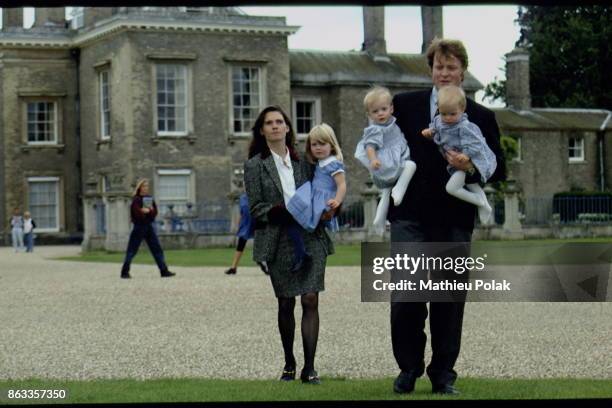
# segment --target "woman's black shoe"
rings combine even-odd
[[[280,376],[280,381],[291,381],[295,380],[296,372],[295,366],[294,368],[285,366],[282,373],[281,378]]]
[[[300,376],[302,383],[308,384],[319,385],[321,382],[317,372],[315,370],[311,370],[307,372],[306,373],[303,369]]]
[[[228,275],[236,274],[237,272],[236,268],[230,268],[228,269],[224,272],[224,273]]]

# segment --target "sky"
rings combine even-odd
[[[516,22],[518,7],[515,5],[484,5],[480,6],[443,6],[443,32],[445,37],[462,40],[466,46],[470,60],[468,69],[484,85],[495,80],[505,78],[504,67],[504,55],[512,50],[521,33]],[[274,6],[272,7],[239,7],[249,15],[285,16],[288,25],[300,26],[299,31],[289,37],[289,49],[333,50],[337,51],[360,50],[363,39],[363,21],[362,6]],[[420,53],[422,41],[420,6],[385,6],[385,32],[387,51],[393,53]],[[498,101],[482,100],[484,92],[480,91],[476,95],[476,100],[490,106],[504,106]],[[31,25],[33,18],[32,12],[25,12],[25,27]]]

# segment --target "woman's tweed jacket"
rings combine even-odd
[[[280,178],[272,154],[262,160],[261,154],[257,154],[246,162],[244,166],[244,175],[245,187],[248,197],[251,215],[255,223],[255,229],[253,259],[258,262],[269,262],[275,259],[281,230],[284,226],[269,224],[267,215],[269,210],[276,205],[284,203]],[[314,166],[302,159],[298,161],[292,159],[292,165],[296,189],[312,178]],[[304,232],[307,234],[313,234],[321,243],[327,253],[310,253],[314,248],[306,248],[310,255],[314,258],[334,254],[334,246],[325,229],[322,222],[318,226],[313,233]],[[293,257],[293,252],[285,254],[277,254],[283,257]]]

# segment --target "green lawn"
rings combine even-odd
[[[14,381],[0,381],[0,389],[67,389],[68,399],[55,402],[68,403],[168,402],[257,401],[319,400],[385,400],[408,399],[563,399],[586,398],[612,398],[612,380],[570,379],[486,379],[464,378],[459,379],[456,385],[461,390],[461,395],[453,397],[433,396],[430,391],[430,383],[425,379],[420,379],[414,392],[408,395],[398,395],[392,392],[393,378],[352,380],[323,378],[320,386],[305,385],[297,381],[290,383],[266,380],[167,379],[142,381],[131,379],[84,381],[32,380]],[[21,402],[17,400],[7,401],[4,391],[0,397],[0,404],[8,402],[12,404]],[[23,403],[36,403],[33,399]]]
[[[476,241],[473,245],[472,256],[476,250],[488,253],[488,264],[515,264],[540,263],[544,254],[559,248],[568,243],[583,243],[612,244],[612,238],[595,238],[591,239],[553,240],[492,241]],[[208,248],[204,249],[176,250],[165,250],[167,263],[171,266],[189,266],[193,267],[204,266],[229,266],[234,254],[234,248]],[[361,244],[353,245],[336,245],[336,253],[328,258],[328,266],[359,266],[361,259]],[[77,261],[122,263],[125,254],[121,252],[91,251],[75,257],[66,257],[58,259]],[[154,260],[144,244],[133,262],[137,264],[154,264]],[[252,250],[248,248],[244,251],[240,266],[256,266],[252,259]],[[575,253],[572,254],[576,263],[580,262]]]

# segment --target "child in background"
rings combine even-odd
[[[254,237],[254,224],[250,215],[248,200],[248,197],[244,191],[239,197],[240,220],[237,233],[238,241],[231,267],[225,271],[225,274],[230,275],[236,274],[237,272],[238,265],[243,254],[247,241]],[[265,274],[269,274],[266,264],[262,262],[256,262]]]
[[[30,211],[24,211],[24,218],[23,222],[24,226],[23,228],[24,236],[24,241],[26,248],[26,252],[33,252],[34,238],[34,234],[33,230],[37,227],[34,221],[31,217]]]
[[[11,235],[13,247],[16,253],[24,249],[23,239],[23,218],[20,210],[18,207],[14,207],[13,215],[10,220],[11,231]]]
[[[370,90],[366,95],[363,102],[369,119],[369,126],[364,129],[362,138],[356,147],[355,156],[370,172],[375,185],[382,190],[382,194],[373,223],[376,231],[380,234],[384,233],[389,204],[392,196],[394,205],[399,205],[402,201],[409,183],[416,170],[416,164],[410,160],[410,152],[405,137],[396,123],[396,118],[392,116],[393,112],[392,97],[387,88],[377,86]]]
[[[438,93],[438,106],[439,114],[435,116],[428,129],[422,131],[423,136],[435,142],[444,156],[447,151],[455,151],[460,153],[459,158],[464,162],[471,160],[475,167],[480,173],[482,182],[486,183],[496,169],[496,157],[487,144],[479,127],[469,121],[465,111],[466,103],[465,92],[459,87],[450,85],[440,89]],[[492,209],[487,200],[485,193],[478,183],[465,184],[466,173],[449,165],[447,169],[451,176],[446,185],[446,192],[462,200],[477,205],[481,224],[486,224],[491,217]]]
[[[346,185],[342,153],[333,129],[328,125],[324,123],[311,128],[306,141],[306,156],[308,161],[317,164],[312,182],[307,182],[300,186],[287,205],[287,209],[296,221],[306,230],[313,231],[317,227],[323,213],[332,209],[338,209],[345,198],[346,192]],[[296,248],[296,263],[301,263],[301,259],[308,256],[305,251],[303,241],[298,231],[288,231],[291,238]],[[333,232],[338,230],[337,219],[335,217],[326,224]]]

